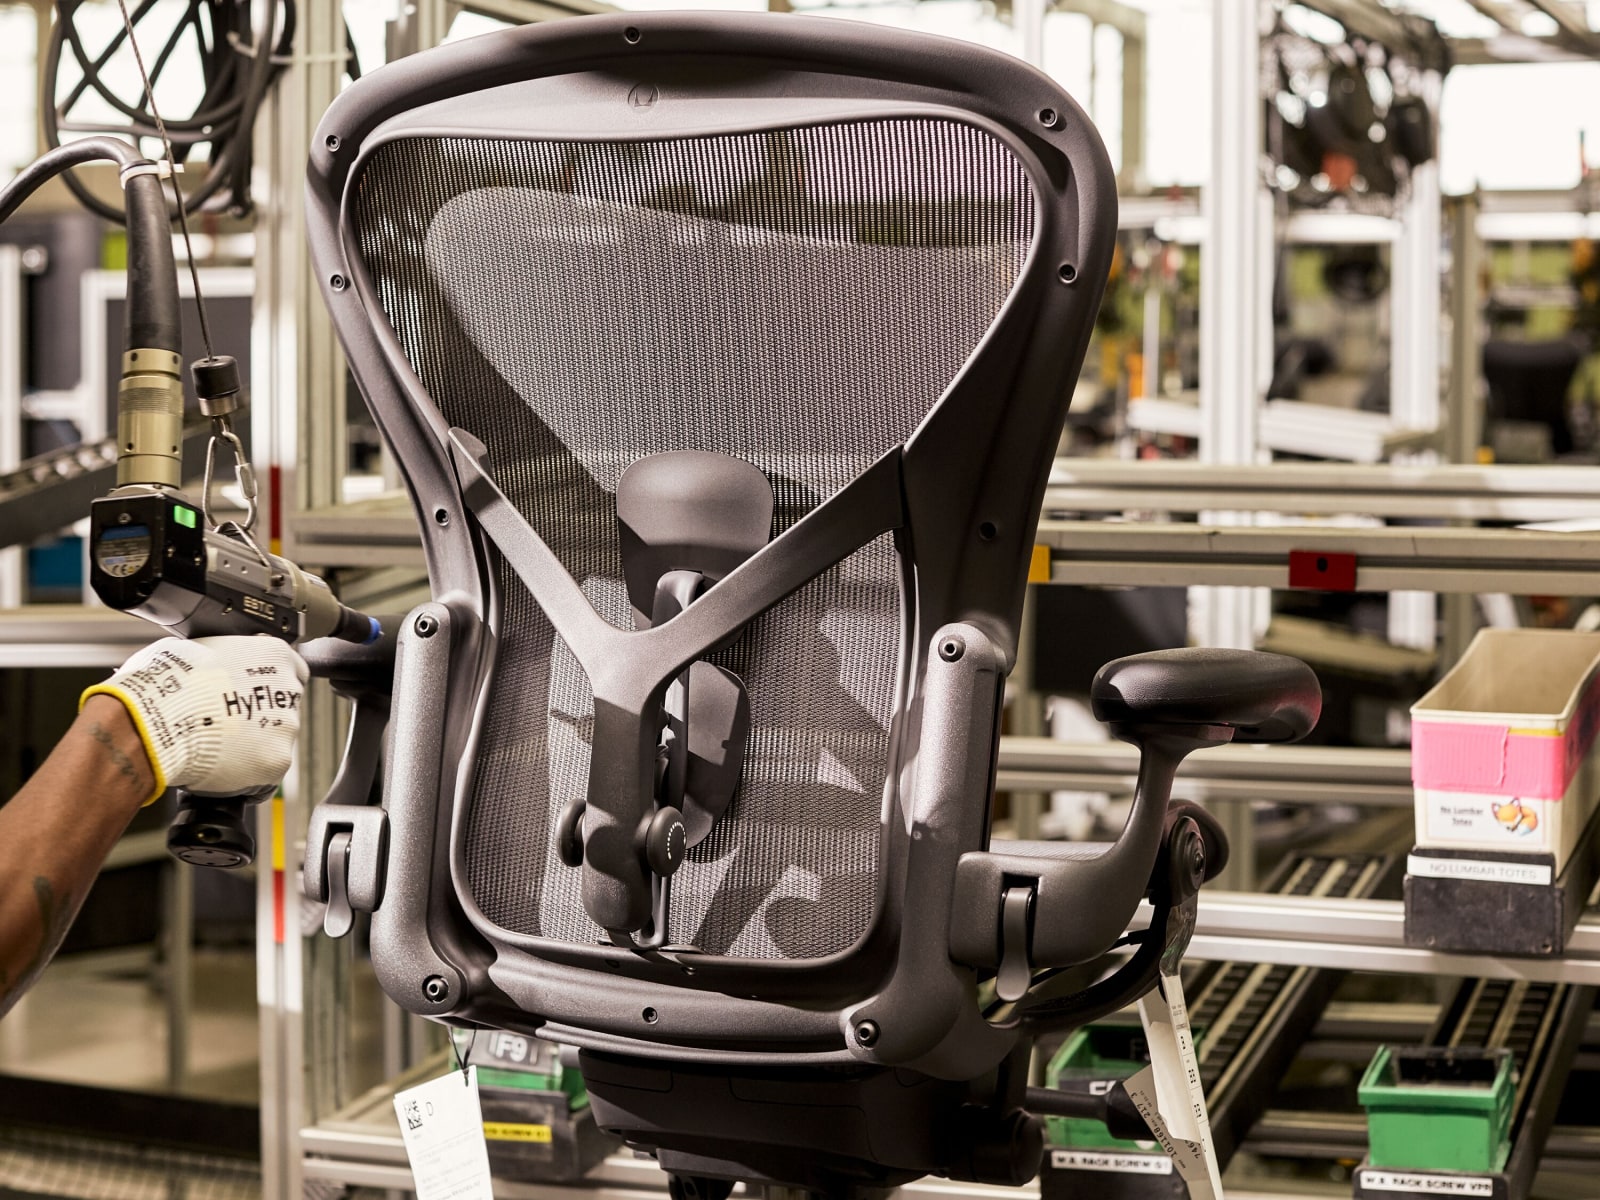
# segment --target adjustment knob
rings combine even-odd
[[[650,822],[645,835],[645,858],[651,870],[657,875],[663,877],[671,876],[683,863],[687,849],[687,831],[682,813],[674,807],[667,806],[659,809]]]
[[[1183,816],[1172,825],[1167,842],[1168,864],[1167,892],[1171,903],[1178,904],[1199,893],[1206,878],[1206,853],[1204,840],[1197,822],[1191,817]]]
[[[558,819],[556,834],[556,844],[559,857],[564,864],[574,868],[582,866],[584,860],[583,843],[583,817],[586,811],[586,801],[582,799],[572,799],[564,806]]]

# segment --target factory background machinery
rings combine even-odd
[[[1600,308],[1592,173],[1577,136],[1550,151],[1567,165],[1538,180],[1445,178],[1476,95],[1513,92],[1539,68],[1597,72],[1600,41],[1585,5],[1556,0],[1121,3],[1111,0],[823,6],[829,14],[929,28],[995,44],[1065,80],[1102,128],[1122,186],[1118,258],[1037,532],[1026,629],[999,749],[996,839],[1114,834],[1136,769],[1133,749],[1099,739],[1084,715],[1089,676],[1107,657],[1186,644],[1273,649],[1311,662],[1329,700],[1317,744],[1210,751],[1187,762],[1176,793],[1212,808],[1234,844],[1228,874],[1201,898],[1187,985],[1227,1189],[1254,1195],[1584,1195],[1600,1149],[1593,1090],[1600,923],[1585,911],[1598,875],[1593,831],[1580,821],[1563,853],[1417,847],[1416,704],[1464,658],[1480,631],[1561,630],[1582,639],[1600,625],[1600,478],[1591,338]],[[0,1195],[127,1195],[132,1181],[198,1197],[402,1194],[411,1184],[391,1097],[455,1061],[442,1032],[381,998],[360,936],[333,941],[297,884],[309,811],[331,785],[349,715],[344,699],[314,688],[296,772],[257,814],[258,863],[244,877],[192,871],[165,854],[163,813],[141,820],[119,846],[69,950],[0,1030]],[[354,608],[401,613],[427,597],[415,520],[339,355],[304,248],[303,173],[319,118],[348,80],[452,36],[612,10],[600,0],[490,0],[278,5],[269,70],[247,71],[263,6],[161,2],[146,21],[208,21],[207,81],[234,80],[254,110],[193,153],[195,259],[215,330],[244,368],[249,401],[241,431],[261,474],[263,524],[278,553],[328,576]],[[10,739],[0,761],[0,792],[10,794],[59,732],[79,688],[154,635],[147,626],[88,602],[80,522],[108,485],[124,251],[116,228],[59,188],[0,229],[0,706]],[[548,1130],[548,1140],[491,1142],[500,1196],[662,1189],[661,1173],[596,1134],[580,1079],[539,1043],[485,1031],[467,1050],[485,1076],[485,1120]],[[18,168],[53,139],[137,120],[111,103],[65,106],[82,74],[61,21],[78,19],[92,58],[116,33],[115,4],[0,4],[0,30],[30,82],[0,120]],[[1054,1123],[1041,1194],[1183,1194],[1151,1147]],[[1137,1028],[1111,1019],[1039,1056],[1039,1081],[1109,1080],[1140,1065]],[[1483,1097],[1488,1148],[1472,1158],[1464,1126],[1433,1140],[1407,1130],[1407,1091],[1452,1084]],[[1152,178],[1151,162],[1198,119],[1150,83],[1179,63],[1209,110],[1176,178]],[[1531,845],[1530,806],[1507,798],[1501,822]],[[116,188],[86,171],[81,189],[103,206]],[[53,94],[35,95],[51,62],[65,63]],[[1562,130],[1594,119],[1577,95]]]

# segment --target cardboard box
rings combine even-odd
[[[1594,748],[1600,723],[1600,634],[1557,630],[1497,630],[1481,630],[1458,665],[1412,708],[1412,761],[1418,846],[1552,854],[1559,875],[1593,812],[1600,789],[1600,765]]]

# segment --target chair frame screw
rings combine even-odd
[[[431,637],[437,632],[439,625],[437,620],[430,614],[425,613],[418,616],[414,624],[414,628],[417,636],[425,638]]]
[[[865,1047],[869,1047],[877,1041],[880,1035],[880,1028],[875,1021],[869,1019],[862,1021],[855,1026],[854,1035],[857,1043]]]
[[[433,1003],[440,1003],[449,996],[449,985],[443,977],[438,975],[430,975],[423,980],[422,991],[425,999]]]

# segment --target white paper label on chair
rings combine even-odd
[[[1126,1081],[1124,1086],[1134,1104],[1172,1160],[1188,1187],[1190,1200],[1223,1200],[1223,1191],[1181,982],[1176,976],[1162,975],[1160,987],[1140,999],[1139,1009],[1151,1055],[1151,1064]]]
[[[416,1200],[494,1200],[475,1066],[464,1072],[452,1070],[446,1075],[396,1094],[394,1102],[407,1155],[412,1169]]]

